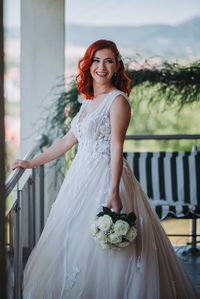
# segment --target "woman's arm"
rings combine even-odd
[[[58,140],[49,147],[46,151],[35,158],[31,160],[27,161],[28,160],[17,160],[11,165],[11,169],[13,170],[20,167],[25,168],[33,168],[40,165],[44,164],[58,158],[71,148],[76,142],[77,144],[77,140],[72,131],[70,130],[64,137]]]
[[[114,209],[118,214],[122,208],[122,204],[119,195],[119,185],[122,173],[123,161],[123,145],[125,137],[126,132],[129,124],[131,115],[131,111],[130,106],[126,99],[121,95],[119,95],[112,104],[110,110],[111,134],[111,192],[109,197],[107,207]]]

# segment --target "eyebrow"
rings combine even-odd
[[[107,58],[106,58],[103,60],[109,59],[113,60],[113,58],[109,57]],[[95,56],[94,58],[93,56],[93,60],[95,57],[96,59],[100,59],[100,58]]]

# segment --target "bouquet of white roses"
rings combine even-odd
[[[132,212],[128,214],[118,214],[106,207],[103,207],[103,211],[98,213],[96,219],[91,223],[90,227],[90,231],[97,242],[99,242],[102,247],[106,249],[111,249],[122,248],[128,246],[130,242],[134,240],[137,235],[137,231],[135,227],[135,222],[137,218],[135,214]]]

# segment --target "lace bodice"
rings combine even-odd
[[[128,98],[124,92],[117,90],[113,90],[106,95],[104,99],[93,112],[87,114],[83,117],[88,101],[89,100],[84,100],[81,107],[79,112],[73,119],[71,123],[71,129],[78,141],[78,154],[83,152],[88,153],[93,156],[96,155],[101,155],[105,157],[110,157],[110,142],[111,138],[110,115],[110,107],[112,103],[118,95],[122,94],[127,100],[129,102]]]

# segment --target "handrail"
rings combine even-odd
[[[14,188],[21,177],[25,170],[26,169],[20,168],[16,168],[6,181],[5,185],[6,191],[6,197],[9,195]],[[28,160],[34,157],[40,149],[44,146],[48,144],[48,137],[44,135],[42,135],[39,139],[34,147],[30,152],[25,155],[24,160]],[[15,203],[14,202],[11,208],[8,212],[7,214],[9,214],[10,210],[12,210],[13,207]]]
[[[128,135],[124,138],[127,140],[166,140],[189,139],[200,139],[200,134],[136,134],[132,135]]]

